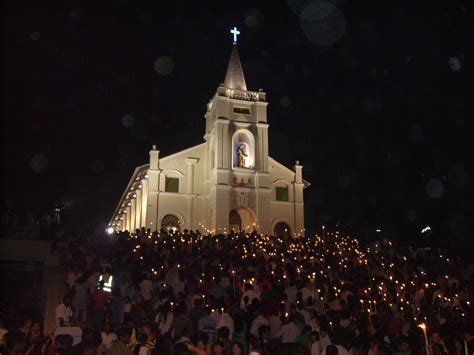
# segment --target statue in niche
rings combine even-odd
[[[244,143],[240,143],[237,150],[238,162],[238,167],[246,167],[246,163],[248,155],[246,146]]]

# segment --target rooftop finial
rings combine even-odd
[[[236,44],[237,42],[237,37],[240,33],[241,32],[237,29],[238,28],[234,26],[234,28],[230,31],[233,36],[233,43]]]

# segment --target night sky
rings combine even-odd
[[[27,212],[37,215],[51,210],[55,203],[67,203],[64,217],[70,228],[101,228],[107,223],[135,167],[147,163],[150,145],[157,144],[161,157],[203,142],[205,106],[224,77],[233,39],[228,31],[235,25],[240,29],[239,50],[249,90],[267,91],[270,155],[290,167],[298,160],[302,161],[304,177],[313,184],[305,193],[307,229],[315,230],[323,224],[338,225],[360,235],[372,235],[377,227],[386,236],[402,240],[421,238],[420,229],[430,225],[433,238],[450,236],[450,240],[473,240],[474,200],[472,155],[474,7],[471,1],[386,1],[312,0],[212,2],[177,1],[170,3],[159,1],[3,1],[3,26],[2,213],[17,214],[19,224],[27,223]]]

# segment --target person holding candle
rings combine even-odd
[[[470,326],[465,328],[464,335],[464,351],[465,355],[467,355],[474,354],[474,326]]]
[[[221,308],[212,311],[210,315],[215,321],[216,323],[216,328],[217,330],[222,327],[226,327],[229,331],[229,339],[233,339],[232,338],[234,331],[234,322],[232,318],[229,314],[225,312],[225,308],[221,306]]]
[[[434,345],[439,345],[442,349],[443,352],[448,353],[448,352],[443,339],[441,335],[441,333],[439,329],[434,329],[431,336],[432,343],[432,347]]]
[[[204,307],[204,315],[199,319],[198,324],[198,331],[207,335],[208,337],[209,344],[212,345],[215,343],[216,337],[216,322],[212,316],[211,318],[211,311],[210,307]]]

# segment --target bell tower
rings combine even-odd
[[[268,131],[266,94],[262,90],[256,91],[248,91],[237,47],[237,35],[241,34],[235,27],[230,31],[234,37],[231,53],[225,76],[224,82],[219,85],[213,98],[209,101],[205,115],[206,122],[205,139],[208,159],[207,164],[207,179],[206,183],[209,199],[207,224],[215,227],[216,233],[220,231],[229,231],[229,216],[233,215],[235,220],[235,211],[241,216],[242,228],[252,231],[254,226],[259,233],[268,233],[271,227],[267,226],[270,212],[270,192],[268,150]]]

